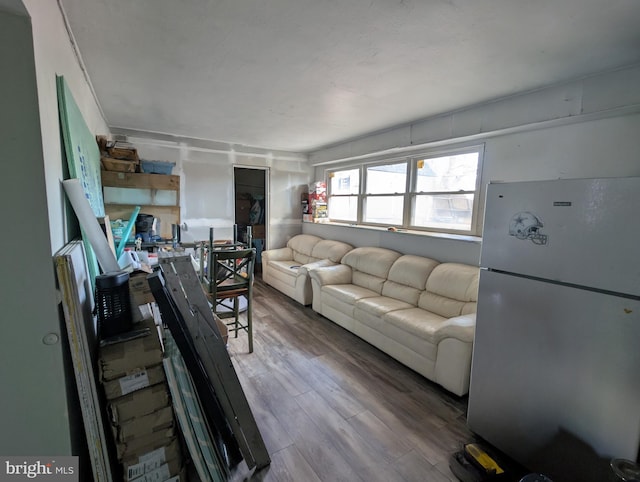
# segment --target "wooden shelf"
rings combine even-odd
[[[111,220],[120,219],[128,220],[136,206],[140,206],[141,213],[153,215],[161,221],[161,238],[171,238],[172,232],[172,224],[180,224],[180,177],[176,175],[170,175],[143,173],[132,173],[101,170],[102,188],[106,187],[132,189],[151,190],[151,198],[155,200],[155,191],[175,191],[176,205],[150,203],[145,205],[123,202],[116,203],[110,202],[105,202],[105,212]]]
[[[179,206],[148,205],[137,205],[141,207],[141,213],[151,214],[162,213],[171,214],[179,216],[180,210]],[[111,212],[117,212],[121,215],[117,216],[120,218],[124,217],[127,218],[126,212],[127,213],[131,214],[136,205],[132,204],[109,203],[105,203],[105,210],[109,210]],[[149,210],[153,210],[155,212],[149,212]]]
[[[101,171],[102,183],[102,187],[110,187],[131,188],[144,189],[171,190],[180,191],[180,177],[176,175],[150,174],[148,173],[131,173],[111,171]]]

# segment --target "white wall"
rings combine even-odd
[[[428,257],[441,261],[471,264],[478,264],[481,244],[479,238],[469,237],[420,236],[404,232],[389,232],[382,228],[375,228],[326,224],[303,223],[303,233],[315,235],[327,239],[337,239],[348,243],[355,247],[370,246],[381,247],[395,250],[401,253]]]
[[[181,232],[183,242],[209,240],[209,228],[213,226],[215,239],[231,239],[235,220],[234,167],[244,167],[263,168],[268,170],[267,203],[266,209],[269,222],[267,228],[267,246],[283,246],[290,237],[301,232],[301,192],[310,181],[312,169],[303,154],[238,147],[217,143],[209,147],[189,145],[188,141],[173,142],[129,136],[125,139],[136,146],[141,158],[177,162],[172,174],[181,175],[181,223],[188,227]]]
[[[56,85],[56,75],[63,75],[69,87],[90,131],[96,134],[108,134],[109,130],[72,48],[62,15],[56,1],[23,0],[32,19],[33,31],[33,45],[36,62],[36,69],[41,125],[47,195],[51,233],[51,252],[54,253],[68,242],[65,212],[65,196],[60,183],[63,178],[63,161],[58,112]]]
[[[3,218],[6,233],[2,238],[3,266],[1,335],[0,339],[2,395],[0,399],[0,453],[7,455],[70,455],[77,452],[82,435],[74,399],[73,373],[68,364],[68,352],[63,343],[65,330],[59,319],[52,254],[67,242],[64,199],[60,183],[63,171],[55,78],[56,73],[64,75],[90,128],[96,132],[106,132],[106,125],[91,94],[75,58],[56,2],[2,0],[0,16],[0,59],[6,71],[0,82],[4,94],[0,126],[0,141],[5,162],[0,191],[0,198],[4,207]],[[50,334],[56,335],[60,341],[51,345],[43,343],[43,338]]]
[[[3,386],[0,401],[0,453],[7,455],[72,455],[62,344],[44,345],[43,338],[50,333],[60,336],[51,252],[44,170],[30,22],[28,17],[0,12],[0,63],[10,67],[11,74],[0,77],[0,87],[4,93],[2,112],[0,116],[0,143],[3,153],[4,173],[0,181],[0,201],[3,206],[3,223],[5,230],[2,240],[2,273],[3,279],[0,301],[2,312],[0,344],[0,380]]]
[[[640,176],[640,67],[634,66],[616,71],[462,110],[371,135],[309,154],[315,167],[315,180],[324,179],[326,170],[380,155],[406,153],[469,143],[484,143],[485,147],[482,174],[479,221],[483,216],[485,187],[488,182],[567,178]],[[374,245],[414,254],[421,254],[445,261],[455,261],[479,264],[480,244],[464,238],[388,233],[361,227],[318,225],[304,223],[303,232],[347,241],[357,245]]]

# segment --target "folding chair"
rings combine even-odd
[[[210,279],[210,294],[214,313],[225,322],[229,328],[229,332],[234,332],[236,339],[240,330],[246,330],[248,338],[249,353],[253,352],[252,307],[254,268],[256,252],[254,248],[234,250],[214,249],[211,253],[212,275]],[[247,299],[246,324],[240,322],[240,297]],[[230,323],[223,320],[234,318]]]

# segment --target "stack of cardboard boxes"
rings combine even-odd
[[[163,350],[157,328],[153,319],[146,319],[136,325],[132,332],[122,335],[119,341],[112,340],[100,347],[99,360],[100,377],[107,401],[107,409],[118,460],[122,465],[125,481],[145,482],[158,481],[185,482],[185,477],[169,391],[162,362]]]
[[[129,145],[118,144],[113,141],[109,141],[106,136],[96,136],[96,140],[100,151],[101,159],[101,166],[103,170],[125,172],[140,172],[140,160],[136,148]]]

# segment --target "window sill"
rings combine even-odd
[[[309,221],[302,221],[305,223],[332,226],[352,228],[375,231],[387,232],[391,234],[398,235],[421,236],[435,238],[452,240],[477,244],[482,243],[482,237],[478,236],[439,232],[422,231],[406,229],[397,229],[397,231],[389,231],[387,227],[354,224],[335,222],[328,222],[316,223]]]

